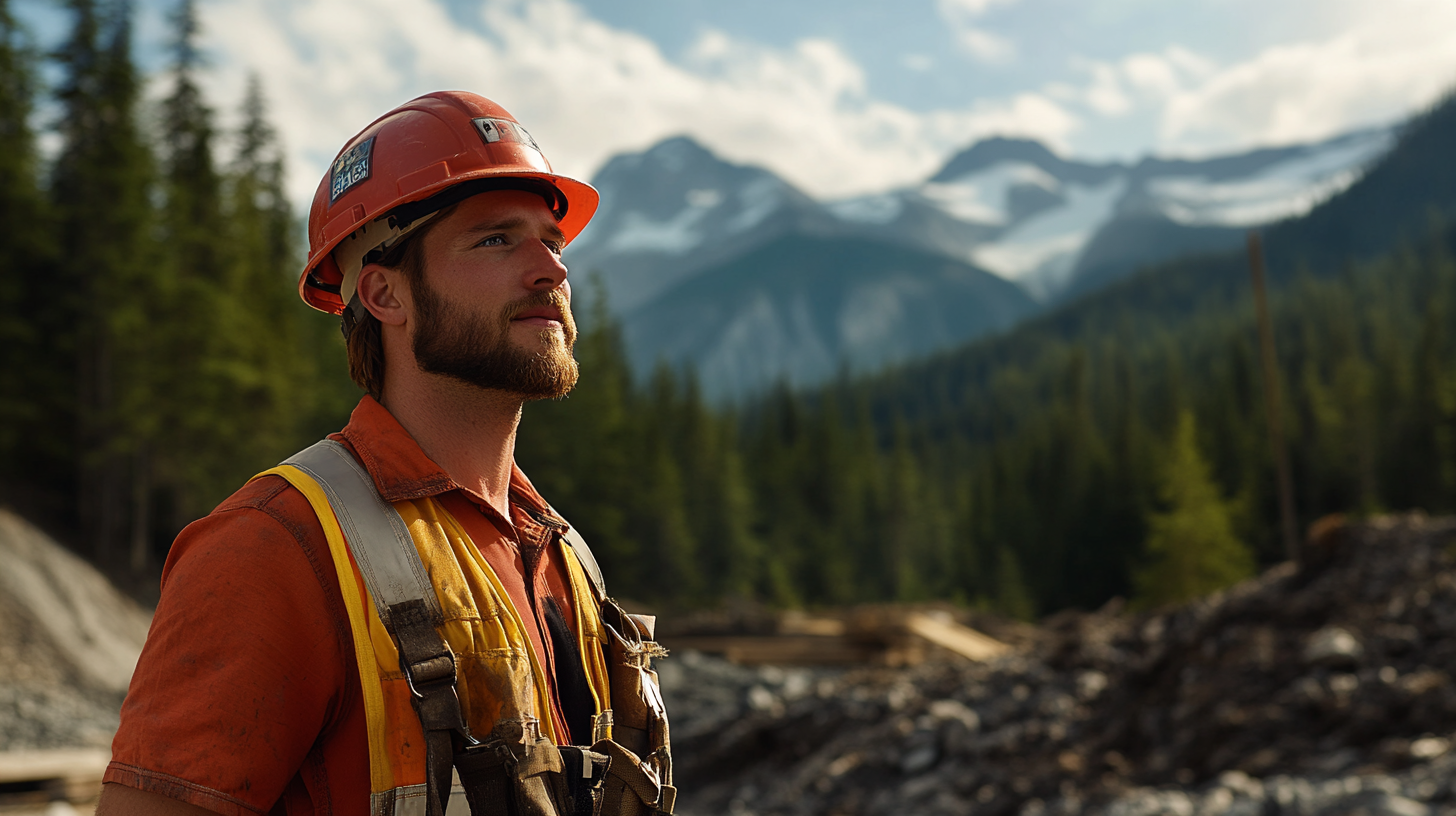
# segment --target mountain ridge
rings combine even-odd
[[[822,349],[822,365],[806,368],[794,352],[771,353],[723,334],[712,340],[701,335],[707,325],[727,331],[735,322],[714,317],[729,300],[749,309],[749,300],[727,296],[744,271],[741,261],[774,243],[853,241],[883,261],[892,250],[909,257],[939,256],[1013,283],[1042,305],[1030,311],[1003,298],[995,301],[1010,311],[998,319],[981,318],[939,335],[948,348],[1120,281],[1140,268],[1179,256],[1237,248],[1244,230],[1302,213],[1353,183],[1366,165],[1389,150],[1394,128],[1367,128],[1315,143],[1262,149],[1203,159],[1145,157],[1133,163],[1092,163],[1061,157],[1038,141],[998,137],[982,140],[957,153],[919,185],[854,198],[819,201],[765,168],[725,161],[687,136],[674,136],[642,152],[613,157],[592,181],[603,194],[598,218],[567,251],[568,265],[599,276],[616,318],[634,321],[651,314],[699,314],[702,319],[687,321],[695,342],[684,344],[657,330],[627,330],[628,353],[640,372],[662,359],[714,369],[761,372],[720,393],[731,398],[749,395],[783,378],[807,386],[846,367],[861,372],[887,361],[845,345],[848,335],[831,330],[832,321],[812,320],[799,327],[816,327],[799,342]],[[849,279],[826,275],[818,296],[843,304]],[[899,325],[893,296],[878,316],[864,306],[862,319]],[[723,362],[731,347],[760,358]],[[718,285],[686,286],[703,276],[726,276]],[[829,261],[797,255],[800,263],[815,267]],[[865,280],[851,275],[862,294]],[[885,275],[898,271],[881,262]],[[757,305],[761,316],[775,309]]]

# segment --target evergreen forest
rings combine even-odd
[[[691,370],[631,371],[603,295],[594,298],[576,349],[583,377],[568,398],[526,406],[517,459],[544,495],[591,540],[614,594],[650,607],[687,608],[742,603],[812,607],[866,602],[947,600],[1029,619],[1068,607],[1093,608],[1119,596],[1152,605],[1214,591],[1284,557],[1247,261],[1238,254],[1192,258],[1148,269],[1000,336],[905,366],[803,392],[786,388],[733,408],[705,403]],[[61,48],[43,53],[0,0],[0,213],[8,227],[0,251],[0,499],[133,587],[151,586],[173,536],[253,475],[345,423],[360,393],[348,379],[337,321],[307,309],[294,289],[305,250],[300,219],[284,195],[281,150],[256,81],[228,131],[199,88],[198,17],[192,0],[177,5],[168,70],[146,77],[135,65],[128,3],[67,0],[72,26]],[[1424,173],[1456,134],[1456,105],[1449,100],[1408,125],[1396,152],[1362,182],[1300,221],[1268,229],[1272,315],[1299,524],[1333,513],[1456,512],[1456,236],[1440,210],[1408,201],[1389,180],[1405,163]]]

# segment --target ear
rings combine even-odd
[[[408,293],[404,278],[400,271],[374,263],[362,267],[357,285],[357,294],[365,308],[383,324],[394,325],[405,325],[408,313]]]

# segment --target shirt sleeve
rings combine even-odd
[[[168,796],[224,814],[265,814],[290,784],[322,732],[338,722],[352,663],[352,639],[343,620],[337,582],[321,531],[306,501],[276,476],[251,483],[209,516],[187,527],[174,543],[164,570],[160,601],[124,704],[105,780]]]

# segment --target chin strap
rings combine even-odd
[[[341,330],[346,342],[360,322],[362,322],[368,313],[356,293],[351,299],[341,314]]]

